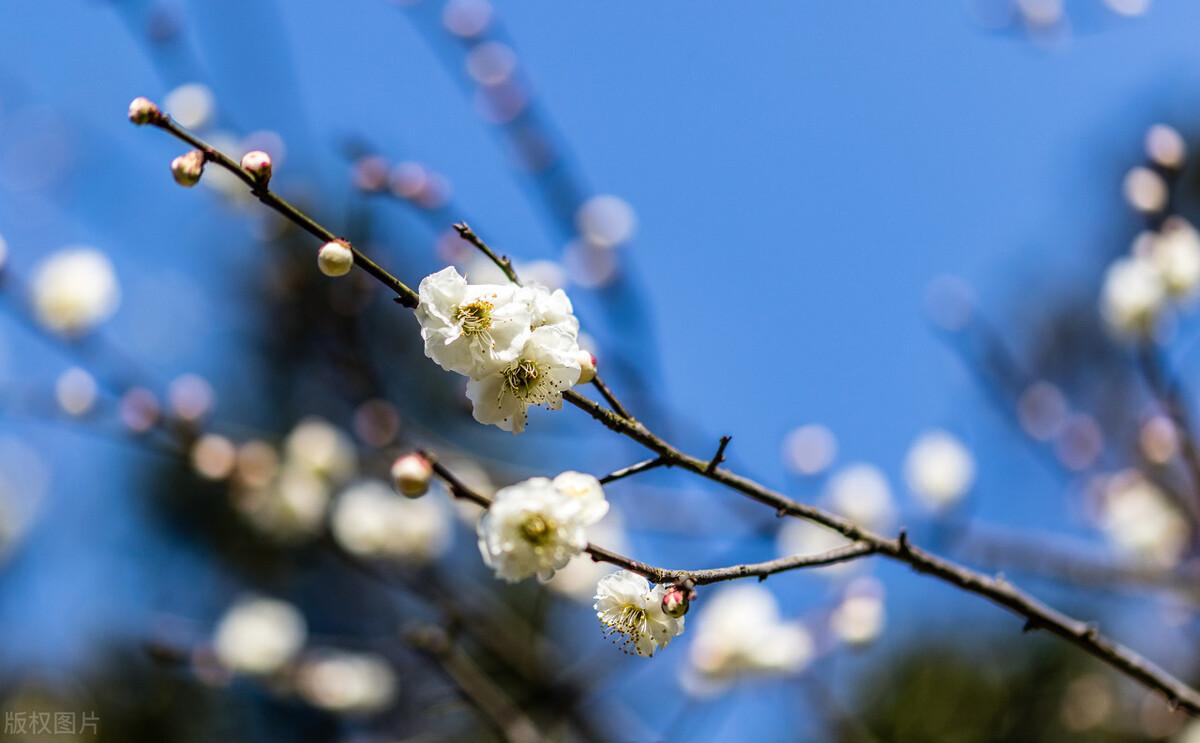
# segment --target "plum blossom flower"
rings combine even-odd
[[[67,248],[50,256],[37,269],[32,281],[31,290],[34,311],[40,324],[50,331],[70,336],[82,334],[110,317],[116,311],[120,298],[120,291],[113,265],[102,252],[89,247]]]
[[[565,495],[550,479],[538,477],[498,490],[493,503],[481,517],[477,525],[478,543],[484,562],[495,571],[496,576],[511,583],[536,575],[545,582],[588,545],[584,527],[591,524],[582,517],[583,511],[574,496]]]
[[[467,387],[467,396],[473,403],[473,415],[480,423],[496,425],[503,430],[519,433],[525,429],[528,406],[539,405],[554,410],[560,409],[562,404],[562,392],[575,384],[580,377],[580,366],[576,353],[578,346],[574,338],[554,327],[542,327],[531,333],[516,358],[488,376],[472,378]]]
[[[551,290],[541,285],[527,285],[520,289],[520,298],[529,304],[531,319],[531,328],[535,330],[542,327],[554,327],[566,333],[572,337],[577,339],[579,328],[578,319],[574,316],[572,303],[562,289]]]
[[[1154,236],[1150,244],[1150,257],[1159,272],[1166,290],[1173,298],[1184,299],[1194,296],[1200,287],[1200,236],[1192,225],[1180,218],[1172,217],[1165,221],[1162,230]]]
[[[1119,552],[1150,567],[1169,568],[1179,563],[1192,536],[1187,521],[1160,488],[1138,471],[1130,469],[1114,474],[1104,484],[1103,498],[1100,525],[1110,541]]]
[[[652,585],[642,576],[626,570],[619,570],[601,579],[597,585],[594,608],[606,634],[624,650],[646,657],[653,656],[656,651],[667,646],[672,639],[684,632],[685,617],[671,617],[663,611],[662,602],[665,589],[660,585]]]
[[[452,266],[424,278],[419,287],[420,302],[415,313],[420,324],[426,355],[444,369],[474,378],[485,376],[514,362],[523,351],[532,329],[529,303],[519,298],[519,287],[492,284],[470,285]]]

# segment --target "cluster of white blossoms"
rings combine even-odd
[[[419,287],[420,302],[415,313],[421,329],[426,355],[444,369],[469,377],[467,391],[476,421],[516,433],[524,430],[529,406],[560,409],[563,391],[595,374],[591,355],[580,349],[578,337],[579,326],[569,299],[562,290],[550,291],[544,287],[491,284],[470,284],[451,266],[423,279]]]
[[[1173,307],[1190,303],[1200,291],[1200,235],[1190,223],[1180,217],[1169,217],[1157,232],[1144,232],[1136,238],[1129,254],[1118,259],[1109,267],[1105,276],[1101,299],[1101,313],[1108,327],[1119,336],[1138,339],[1151,337],[1164,317]]]
[[[1117,550],[1128,557],[1150,567],[1169,568],[1177,565],[1185,553],[1191,538],[1191,531],[1186,518],[1159,487],[1136,470],[1126,470],[1110,476],[1103,481],[1101,496],[1100,527]]]
[[[669,615],[664,606],[667,588],[661,585],[651,585],[644,576],[625,570],[619,570],[599,580],[596,591],[594,608],[606,634],[627,652],[646,657],[653,656],[656,651],[667,646],[672,639],[684,631],[685,617]]]
[[[485,564],[492,568],[498,578],[513,582],[535,576],[547,582],[574,557],[582,552],[588,544],[586,529],[599,521],[607,512],[609,507],[599,481],[591,475],[568,471],[553,479],[533,478],[496,491],[494,502],[480,518],[477,525],[478,545]]]
[[[815,643],[809,630],[798,621],[783,621],[776,599],[769,590],[757,584],[740,584],[720,589],[707,599],[703,609],[696,621],[696,634],[690,650],[690,675],[684,678],[689,690],[698,693],[721,691],[729,683],[741,677],[780,675],[800,672],[812,659],[816,651]]]
[[[312,417],[300,421],[285,438],[281,456],[270,444],[259,442],[243,445],[238,453],[235,486],[232,492],[235,507],[251,525],[268,536],[282,542],[293,542],[312,537],[321,529],[327,514],[333,490],[353,477],[357,468],[357,456],[353,442],[347,434],[325,420]]]
[[[48,330],[65,336],[76,336],[86,332],[107,319],[116,311],[120,300],[120,289],[112,263],[104,253],[89,247],[76,247],[62,250],[48,257],[36,269],[30,286],[33,309],[39,323]]]

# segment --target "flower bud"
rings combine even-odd
[[[689,592],[678,586],[671,586],[665,592],[662,599],[662,610],[669,616],[675,618],[683,617],[687,612],[690,606]]]
[[[345,275],[351,270],[354,260],[353,252],[345,241],[336,240],[325,243],[318,251],[318,266],[321,272],[327,276],[338,277]]]
[[[597,360],[594,354],[586,350],[581,349],[576,356],[580,366],[580,374],[577,384],[585,384],[589,383],[595,379],[597,371]]]
[[[272,175],[272,162],[270,156],[266,152],[259,150],[253,150],[243,155],[240,166],[258,181],[260,185],[266,185],[269,181]]]
[[[155,103],[144,97],[137,97],[130,103],[128,113],[130,121],[136,125],[143,125],[154,121],[161,116],[161,112]]]
[[[205,160],[204,153],[200,150],[193,150],[174,159],[171,164],[172,173],[176,182],[180,185],[186,187],[191,187],[198,183],[204,170]]]
[[[418,498],[427,492],[433,472],[431,464],[427,458],[417,453],[411,453],[400,457],[392,464],[391,475],[396,489],[402,494],[410,498]]]

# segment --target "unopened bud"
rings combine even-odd
[[[260,150],[253,150],[243,155],[240,166],[258,181],[260,185],[266,185],[269,181],[272,175],[272,162],[269,154]]]
[[[204,153],[200,150],[193,150],[174,159],[171,164],[172,173],[176,182],[182,186],[191,187],[198,183],[203,173],[205,162]]]
[[[348,244],[340,240],[326,242],[318,251],[318,266],[321,272],[327,276],[334,277],[339,277],[348,273],[352,268],[354,261],[353,253]]]
[[[690,606],[689,592],[678,586],[671,586],[665,592],[662,601],[662,610],[669,616],[675,618],[683,617],[687,613]]]
[[[161,116],[161,112],[155,103],[144,97],[136,97],[129,105],[128,115],[131,122],[137,125],[142,125],[150,123]]]
[[[427,491],[433,474],[432,465],[426,457],[416,453],[411,453],[400,457],[392,464],[391,475],[396,489],[402,494],[410,498],[416,498],[424,495]]]
[[[580,367],[580,375],[578,380],[578,384],[585,384],[589,383],[595,379],[597,371],[597,359],[591,352],[581,349],[578,353],[577,357]]]

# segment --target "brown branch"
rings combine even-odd
[[[516,273],[510,258],[496,254],[465,222],[454,223],[453,227],[462,239],[470,244],[483,253],[503,272],[510,282],[519,286],[521,283]]]
[[[505,692],[480,669],[468,655],[455,647],[442,628],[431,625],[415,628],[405,633],[404,638],[409,645],[436,661],[470,701],[487,716],[507,740],[513,743],[537,743],[544,740],[537,728]]]
[[[725,486],[774,509],[778,515],[803,518],[835,530],[853,542],[859,542],[878,553],[959,588],[988,599],[1025,619],[1025,629],[1044,629],[1059,636],[1135,680],[1166,695],[1168,702],[1200,716],[1200,693],[1144,657],[1100,634],[1094,625],[1069,617],[1019,590],[1002,578],[976,572],[911,545],[903,533],[894,540],[872,532],[842,517],[822,509],[795,501],[750,479],[681,452],[657,436],[637,420],[606,408],[570,389],[563,398],[609,428],[658,454],[667,466],[677,466]],[[324,241],[335,237],[293,206],[268,191],[236,163],[181,128],[164,115],[158,114],[152,123],[205,152],[205,156],[240,177],[260,200]],[[355,250],[355,262],[398,294],[403,304],[415,307],[418,298],[412,290]],[[642,572],[653,567],[590,545],[591,557]],[[440,474],[456,495],[478,501],[461,483]],[[681,571],[663,571],[673,576],[684,575]]]
[[[706,474],[710,474],[721,464],[725,461],[725,451],[731,441],[732,437],[728,435],[724,435],[720,437],[718,448],[706,467]]]
[[[804,518],[831,528],[853,541],[870,545],[879,554],[910,565],[915,571],[933,576],[968,592],[982,596],[1024,618],[1027,629],[1044,629],[1074,644],[1105,663],[1147,686],[1165,694],[1169,703],[1177,705],[1194,715],[1200,714],[1200,693],[1144,657],[1100,634],[1095,626],[1059,612],[1013,586],[1001,577],[987,576],[934,555],[911,544],[904,533],[893,539],[876,534],[832,513],[798,502],[744,477],[720,468],[708,469],[708,463],[679,451],[655,435],[640,423],[625,420],[575,392],[569,390],[563,397],[609,428],[645,446],[667,460],[669,465],[678,466],[731,488],[757,501],[773,507],[780,515]]]

